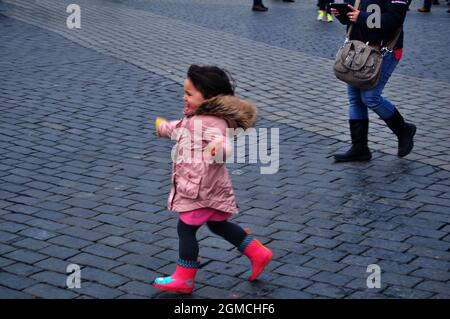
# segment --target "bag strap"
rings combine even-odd
[[[401,25],[396,31],[395,37],[388,42],[386,46],[384,46],[388,51],[392,51],[396,44],[398,40],[403,29]]]
[[[349,29],[347,33],[346,41],[350,40],[350,35],[353,29],[354,23],[351,23]],[[354,7],[355,8],[359,10],[360,4],[361,4],[361,0],[355,0]]]
[[[387,49],[388,52],[391,52],[395,46],[402,32],[403,28],[402,26],[397,29],[395,37],[388,42],[386,46],[382,46]],[[353,29],[354,23],[351,23],[347,33],[346,40],[346,41],[350,40],[350,36]],[[361,4],[361,0],[355,0],[354,7],[354,8],[359,9],[359,8]]]

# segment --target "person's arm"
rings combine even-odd
[[[338,20],[341,24],[345,25],[349,25],[350,23],[350,21],[348,17],[343,15],[340,15],[338,11],[336,9],[332,8],[331,7],[331,12]],[[351,0],[349,1],[345,1],[345,3],[352,5],[354,5],[355,0]]]
[[[403,25],[406,15],[408,7],[408,0],[388,0],[389,4],[388,4],[386,12],[381,13],[380,22],[381,31],[384,33],[389,33],[393,32]],[[374,13],[368,12],[360,11],[358,15],[356,20],[356,24],[364,28],[369,28],[368,23],[368,18]],[[356,9],[353,8],[355,12]]]
[[[336,9],[332,8],[331,7],[331,12],[338,20],[341,24],[346,25],[350,24],[350,19],[349,21],[348,17],[340,15],[338,11]]]
[[[169,121],[165,120],[164,118],[158,117],[157,118],[155,122],[156,132],[158,137],[162,137],[171,138],[172,133],[176,126],[180,121],[181,120]]]

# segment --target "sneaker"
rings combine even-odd
[[[323,10],[319,10],[319,13],[317,17],[317,21],[318,19],[319,21],[323,20],[325,14]]]
[[[331,14],[327,14],[327,22],[333,22],[333,16]]]
[[[262,12],[268,11],[268,8],[261,4],[262,5],[254,5],[252,8],[253,11]]]

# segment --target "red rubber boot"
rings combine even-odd
[[[243,254],[249,258],[251,262],[251,275],[247,280],[252,281],[256,280],[258,276],[262,273],[264,269],[272,259],[273,253],[266,247],[257,240],[253,238],[247,246],[243,251]],[[244,244],[246,240],[244,240]]]
[[[198,267],[184,267],[178,264],[175,271],[171,276],[165,277],[160,277],[156,278],[153,284],[156,288],[164,291],[180,293],[185,294],[189,294],[193,292],[194,286],[195,277],[198,269]]]

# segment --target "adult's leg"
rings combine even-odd
[[[325,11],[327,2],[327,0],[319,0],[318,2],[319,10],[324,11]]]
[[[432,3],[432,0],[424,0],[423,5],[422,7],[417,10],[420,12],[430,12],[431,7]]]
[[[363,161],[367,161],[371,159],[371,153],[368,147],[368,128],[369,124],[367,107],[363,102],[361,98],[361,91],[349,85],[347,87],[347,92],[349,103],[349,108],[348,112],[349,118],[349,124],[352,146],[347,152],[335,154],[334,158],[336,162]]]
[[[395,111],[395,106],[388,100],[382,97],[383,90],[389,79],[396,67],[398,63],[393,53],[391,53],[384,57],[379,81],[376,87],[369,90],[360,90],[361,98],[362,102],[369,108],[377,114],[383,119],[392,117]]]
[[[334,3],[334,0],[327,0],[326,10],[328,14],[331,14],[331,3]]]
[[[370,90],[361,90],[361,99],[365,105],[379,115],[398,138],[398,156],[401,157],[406,156],[413,149],[413,140],[416,130],[415,125],[405,122],[402,116],[393,104],[388,100],[381,96],[384,88],[397,65],[398,61],[393,53],[391,53],[384,57],[379,83],[376,87]]]

